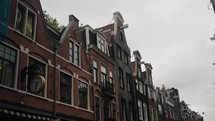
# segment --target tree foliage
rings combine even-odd
[[[63,28],[64,28],[64,26],[59,24],[59,22],[55,19],[57,18],[54,18],[47,13],[47,11],[43,11],[43,13],[46,23],[56,30],[59,31]]]

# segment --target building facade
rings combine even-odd
[[[131,64],[132,68],[132,81],[135,82],[132,86],[133,92],[134,111],[137,112],[134,115],[134,120],[137,121],[150,121],[148,117],[149,114],[148,109],[148,99],[147,88],[145,80],[146,78],[141,67],[141,64],[145,64],[141,62],[142,57],[141,56],[139,52],[139,51],[135,50],[137,51],[133,51],[134,60]]]
[[[119,117],[119,113],[117,112],[118,108],[118,87],[116,79],[116,64],[112,57],[111,50],[111,40],[109,40],[108,34],[105,35],[101,29],[92,29],[89,25],[85,25],[87,26],[84,26],[78,31],[82,37],[86,51],[87,51],[87,55],[89,59],[89,63],[91,64],[93,76],[94,103],[95,121],[118,121]]]
[[[10,10],[8,26],[8,33],[6,38],[0,45],[0,92],[0,119],[4,121],[9,120],[13,120],[17,121],[22,120],[26,121],[31,120],[58,120],[65,121],[69,120],[88,121],[93,121],[94,117],[92,95],[92,75],[90,72],[90,66],[86,63],[87,61],[86,54],[79,37],[75,32],[79,28],[77,19],[73,16],[71,16],[69,23],[65,31],[58,32],[46,25],[43,15],[43,12],[39,0],[13,0],[10,4]]]

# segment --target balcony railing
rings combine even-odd
[[[102,94],[106,96],[111,96],[111,98],[114,94],[114,85],[111,83],[106,81],[105,83],[102,83]]]

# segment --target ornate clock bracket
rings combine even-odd
[[[32,77],[36,75],[41,75],[41,72],[38,64],[36,62],[35,64],[24,68],[22,72],[21,70],[21,80],[24,81],[27,74],[29,77]]]

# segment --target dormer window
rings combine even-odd
[[[97,36],[97,47],[105,53],[105,41],[101,36]]]

